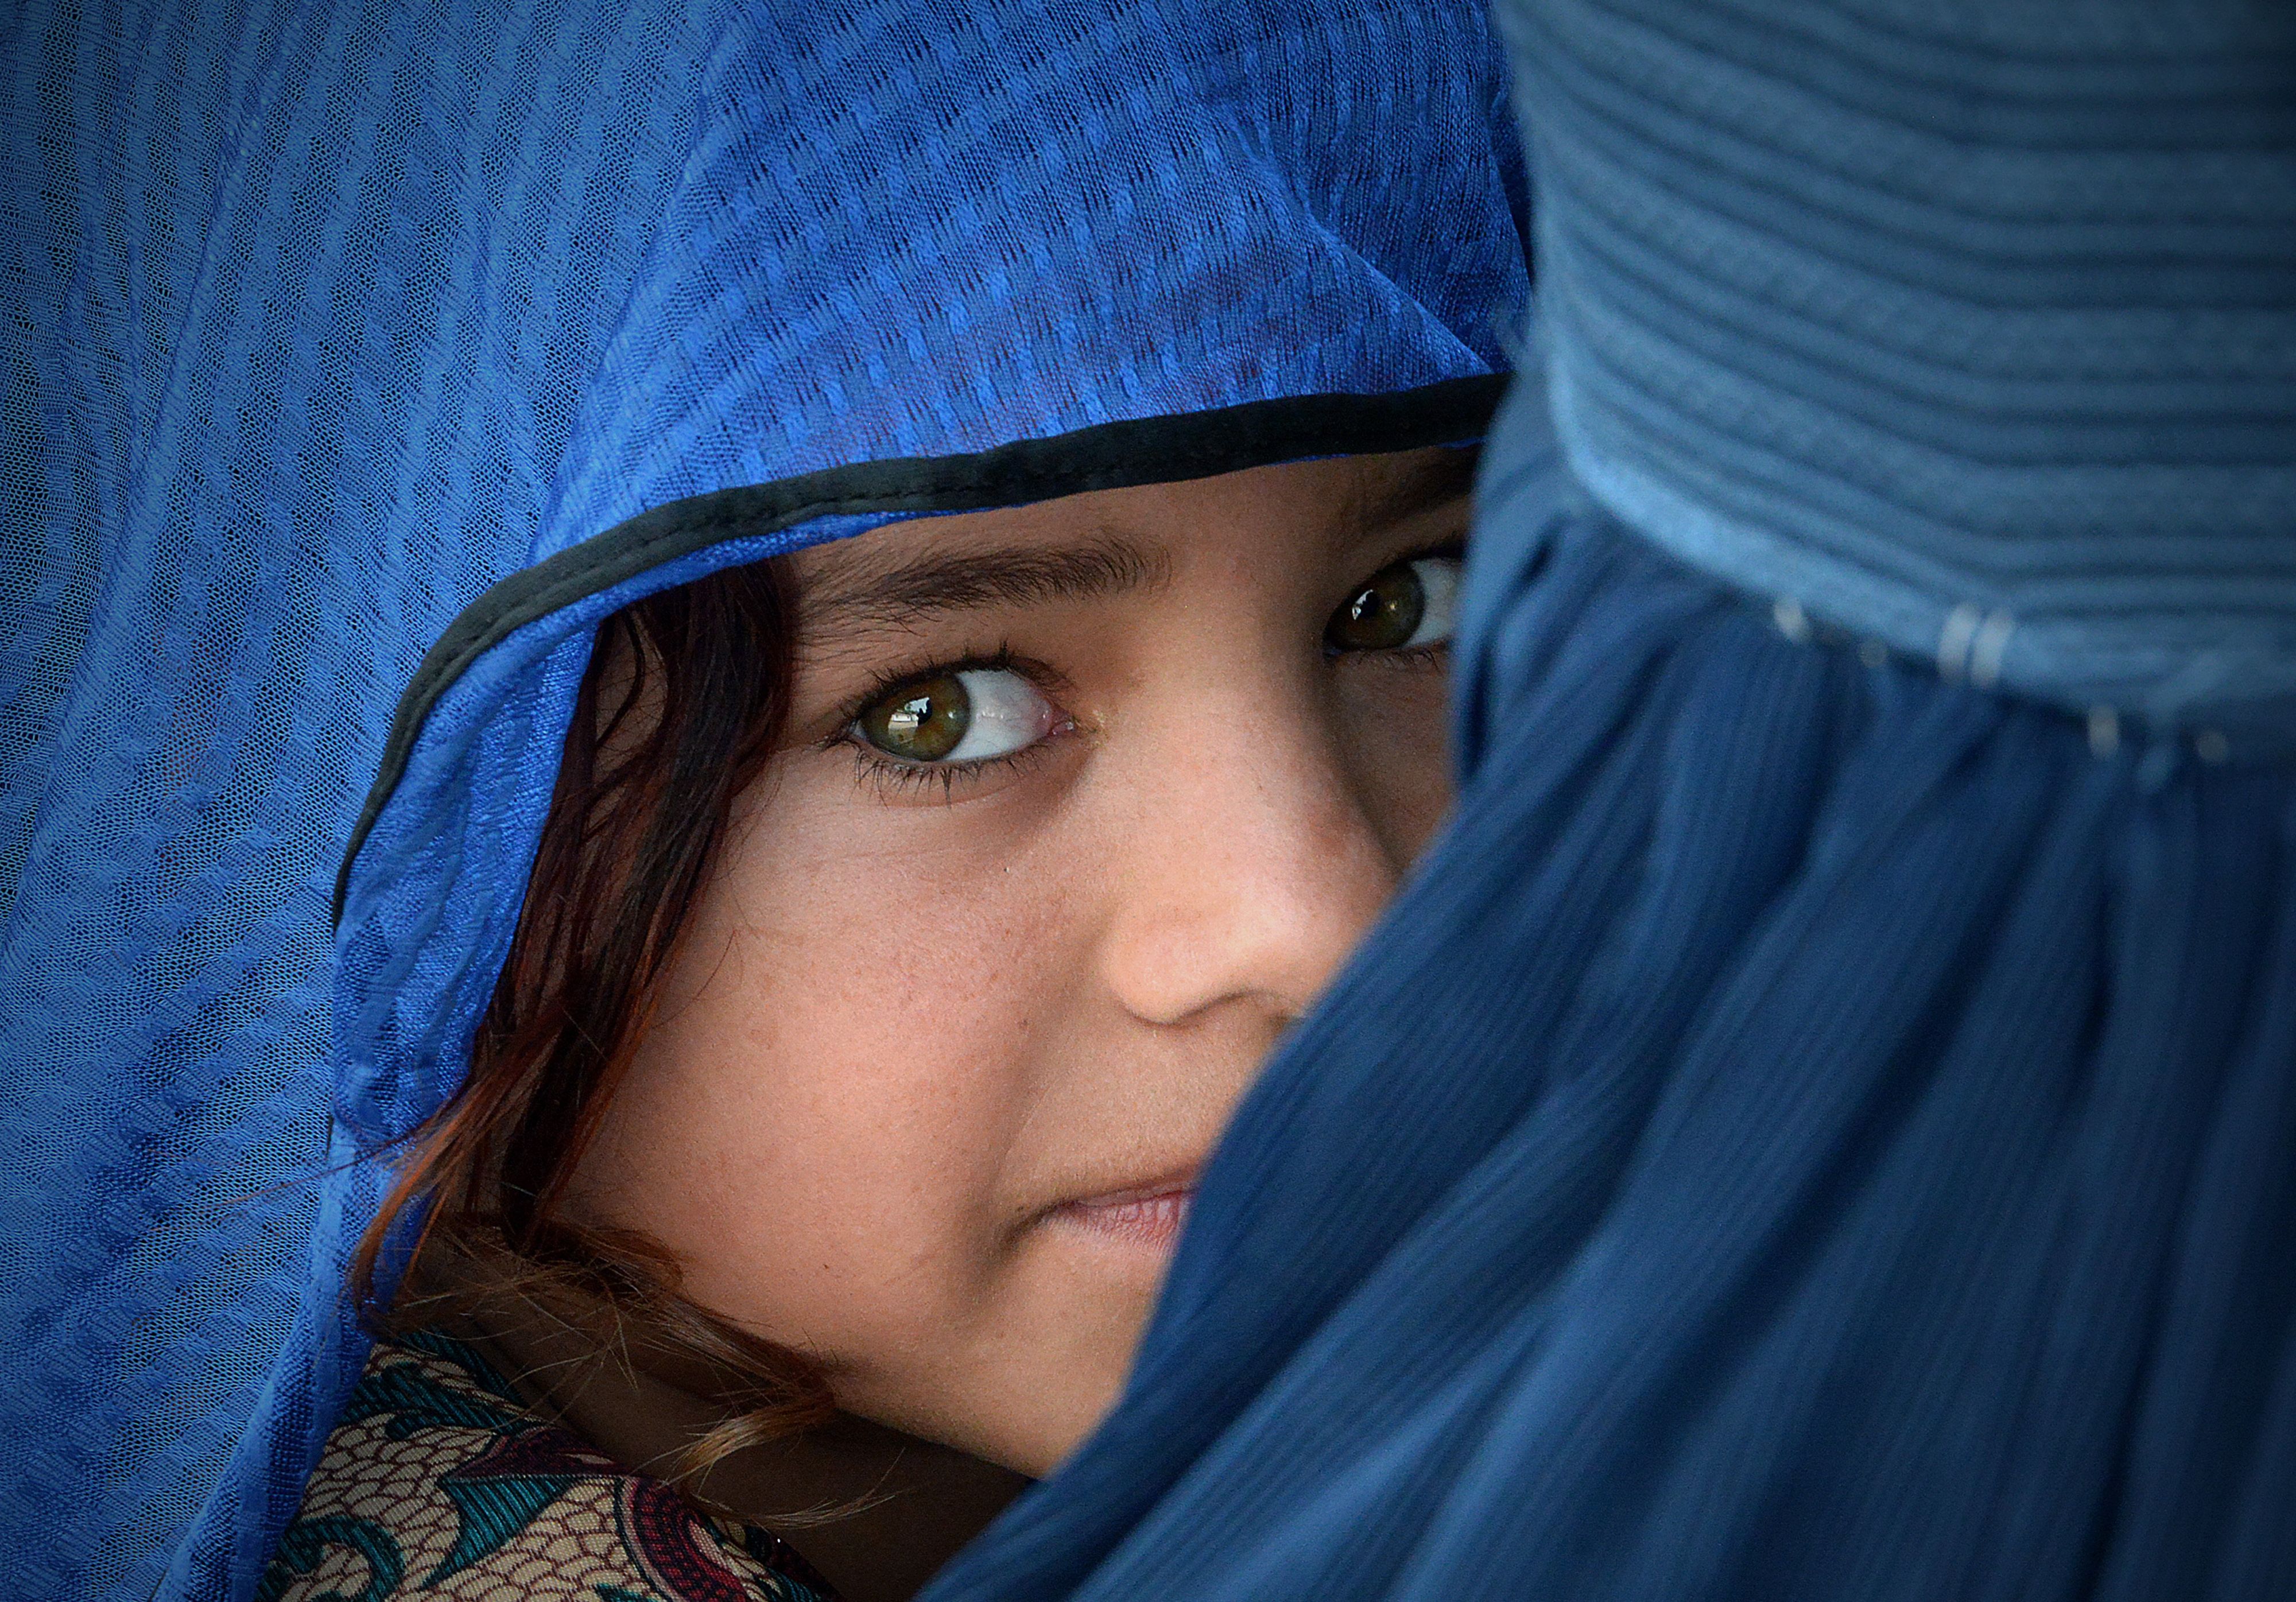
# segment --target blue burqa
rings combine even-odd
[[[347,1255],[374,1210],[381,1170],[363,1157],[414,1126],[450,1092],[505,949],[594,624],[629,599],[719,567],[914,516],[1313,456],[1479,438],[1526,297],[1524,184],[1497,45],[1478,7],[1423,0],[1074,5],[1043,0],[204,3],[12,5],[0,40],[4,521],[0,521],[0,1593],[30,1598],[248,1596],[364,1352],[343,1293]]]

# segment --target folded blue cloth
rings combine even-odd
[[[2296,8],[2220,0],[2166,9],[2142,0],[2015,0],[1952,10],[1912,0],[1784,0],[1755,7],[1666,0],[1515,0],[1499,10],[1515,48],[1518,104],[1536,149],[1541,304],[1555,424],[1577,478],[1636,531],[1706,571],[1978,681],[2129,721],[2296,744]]]

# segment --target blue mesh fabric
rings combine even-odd
[[[0,1573],[25,1597],[245,1595],[360,1354],[341,1294],[345,1259],[377,1192],[358,1153],[415,1123],[448,1089],[512,920],[591,623],[641,590],[884,520],[826,505],[785,528],[702,546],[541,610],[453,677],[356,861],[339,930],[329,897],[402,691],[447,624],[497,581],[680,498],[883,458],[968,452],[1091,426],[1297,397],[1401,391],[1493,371],[1524,296],[1523,196],[1494,45],[1471,7],[1408,3],[933,4],[243,3],[12,6],[0,56],[5,438],[0,665],[0,1121],[9,1154],[0,1261]]]

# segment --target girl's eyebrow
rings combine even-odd
[[[803,605],[806,631],[831,637],[849,628],[903,622],[926,613],[999,605],[1025,605],[1111,596],[1168,583],[1171,567],[1168,553],[1104,530],[1097,538],[1075,546],[1023,546],[980,551],[924,553],[892,565],[872,561],[866,546],[857,546],[853,559],[808,582]]]
[[[1472,493],[1481,454],[1480,446],[1447,448],[1417,463],[1366,494],[1357,512],[1358,527],[1365,533],[1375,533],[1434,506],[1447,505]]]

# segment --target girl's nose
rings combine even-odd
[[[1285,1022],[1301,1013],[1325,986],[1395,892],[1402,865],[1390,859],[1341,758],[1324,710],[1305,686],[1291,695],[1263,699],[1145,744],[1163,747],[1161,780],[1132,785],[1120,862],[1110,864],[1115,897],[1103,954],[1105,980],[1126,1009],[1145,1022],[1175,1025],[1229,1001],[1258,1005]]]

